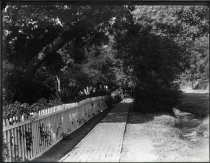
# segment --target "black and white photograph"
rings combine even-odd
[[[74,1],[37,1],[32,4],[28,1],[16,2],[6,1],[1,1],[1,67],[2,157],[2,162],[209,162],[209,10],[210,6],[209,2],[197,3],[146,3],[136,3],[142,0],[118,0],[109,3],[104,0],[83,3]]]

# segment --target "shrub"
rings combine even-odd
[[[119,90],[117,90],[111,93],[112,101],[114,103],[118,103],[122,101],[123,97],[123,95],[121,91]]]
[[[207,80],[199,80],[198,84],[195,85],[193,89],[208,89],[208,87],[209,81]]]
[[[61,101],[65,103],[74,102],[76,99],[78,95],[78,91],[76,87],[64,87],[66,88],[61,88],[60,97],[61,97]]]
[[[209,116],[205,118],[204,119],[201,123],[197,128],[197,130],[198,134],[204,137],[209,137]]]
[[[188,52],[181,46],[171,38],[169,37],[158,35],[152,32],[150,26],[146,27],[141,25],[137,23],[129,22],[130,23],[123,32],[119,33],[116,38],[116,43],[115,47],[117,51],[117,58],[119,58],[123,61],[123,65],[131,78],[134,87],[134,107],[136,111],[138,110],[142,112],[170,111],[173,105],[177,104],[180,94],[179,89],[175,83],[179,78],[180,74],[184,72],[188,65]]]
[[[136,88],[135,91],[133,109],[134,111],[138,111],[144,113],[164,112],[171,112],[173,107],[180,101],[181,93],[181,91],[179,91],[175,88],[160,88],[157,90],[147,88],[147,89]]]
[[[28,112],[29,104],[25,103],[21,104],[21,103],[16,101],[15,103],[4,106],[3,107],[3,118],[6,119],[6,118],[8,119],[14,116],[19,116],[23,114],[23,113],[28,114]]]
[[[31,112],[37,112],[44,109],[58,105],[62,104],[61,100],[59,99],[47,100],[43,98],[41,99],[35,103],[31,105],[30,105],[27,103],[21,103],[16,101],[15,103],[11,104],[10,104],[3,106],[3,117],[4,119],[8,119],[14,116],[22,116],[23,114],[28,115],[30,115]]]
[[[105,100],[105,102],[108,108],[112,106],[113,102],[113,100],[111,96],[107,96]]]
[[[118,103],[122,101],[122,99],[120,95],[121,94],[118,94],[114,96],[113,99],[114,103]]]

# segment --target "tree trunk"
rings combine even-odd
[[[62,31],[52,43],[44,47],[29,63],[26,67],[25,71],[22,77],[21,87],[22,85],[23,87],[23,101],[28,102],[33,101],[31,95],[33,92],[31,91],[32,81],[34,75],[37,70],[44,62],[47,58],[48,56],[53,55],[61,48],[62,48],[64,44],[70,40],[73,36],[73,33],[72,35],[70,34],[74,32],[73,31],[72,29],[70,32],[69,28],[67,28]]]
[[[57,84],[57,95],[59,98],[61,91],[60,80],[56,74]]]

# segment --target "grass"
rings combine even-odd
[[[207,144],[208,138],[204,138],[204,137],[198,134],[194,135],[188,139],[184,138],[182,129],[176,127],[177,120],[175,117],[168,115],[155,115],[153,119],[153,120],[143,124],[144,127],[141,130],[142,134],[144,134],[149,135],[152,139],[153,144],[154,143],[154,149],[155,154],[159,157],[159,161],[204,161],[208,160],[208,151],[206,147],[205,148],[205,144]],[[204,131],[206,131],[205,128]]]
[[[199,118],[205,118],[209,113],[209,93],[185,93],[183,94],[182,103],[177,107],[182,111],[189,112],[194,114],[195,115]]]
[[[147,119],[146,123],[142,123],[143,127],[140,132],[144,135],[149,135],[152,139],[153,144],[154,142],[154,150],[155,154],[159,157],[159,161],[204,161],[209,161],[209,146],[208,148],[209,140],[209,114],[208,100],[209,96],[206,94],[197,94],[189,93],[183,95],[183,103],[179,106],[182,111],[193,113],[197,119],[186,120],[178,119],[172,115],[160,114],[156,114],[151,115],[151,114],[144,115],[144,118],[148,118]]]
[[[197,130],[198,134],[204,137],[209,137],[209,116],[205,118],[197,128]]]

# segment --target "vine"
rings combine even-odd
[[[5,162],[9,160],[9,157],[11,157],[11,161],[16,162],[20,162],[22,159],[22,157],[20,157],[17,155],[18,151],[18,145],[14,144],[14,152],[15,156],[9,156],[9,146],[8,148],[9,144],[8,142],[7,144],[4,140],[3,142],[3,161],[5,161]],[[10,142],[11,147],[12,145],[13,147],[13,143]],[[10,140],[12,140],[11,138]]]
[[[41,137],[39,145],[42,145],[42,142],[44,142],[44,139],[50,146],[52,142],[52,138],[51,133],[48,129],[47,131],[47,127],[43,124],[44,123],[40,124],[39,129],[40,127],[40,139]],[[46,127],[46,131],[43,129]]]
[[[12,140],[14,139],[13,135],[8,139],[10,139],[10,143],[9,141],[8,143],[4,142],[3,147],[3,154],[5,162],[9,158],[13,161],[23,161],[24,158],[20,157],[19,149],[18,145],[14,144],[15,141]],[[20,130],[20,128],[16,129],[18,133],[19,131],[20,141],[24,140],[21,138],[24,138],[26,144],[26,151],[24,152],[29,152],[32,150],[33,142],[32,126],[31,126],[24,131]],[[40,133],[39,131],[40,136],[39,145],[43,145],[43,142],[47,142],[47,144],[51,145],[52,143],[52,136],[51,132],[48,127],[45,124],[41,123],[39,125]],[[75,122],[79,124],[85,123],[88,121],[84,118],[87,117],[91,117],[91,113],[86,111],[85,113],[75,121],[71,120],[73,121],[71,122],[74,127],[75,123]],[[60,132],[60,130],[62,126],[63,122],[62,124],[61,118],[60,121],[56,130],[56,137],[57,137],[59,133],[61,137],[65,137],[72,131],[70,128],[66,131],[68,132]],[[9,146],[12,147],[14,147],[14,156],[9,156]],[[104,104],[102,103],[95,103],[97,104],[91,103],[91,106],[95,106],[99,107]],[[27,105],[22,105],[21,107],[25,109],[29,106]],[[14,108],[16,106],[10,106],[10,108]],[[92,113],[93,116],[97,114],[96,113]],[[19,120],[14,120],[14,123],[17,123],[15,122]],[[17,102],[16,105],[19,105]],[[16,114],[16,116],[20,116],[18,115]],[[24,159],[27,160],[27,158]]]
[[[56,131],[56,136],[58,136],[59,132],[60,128],[61,130],[62,122],[59,122],[58,127]]]
[[[33,129],[29,128],[29,131],[25,131],[26,143],[26,149],[27,151],[31,151],[32,149],[32,142],[33,144],[32,135],[32,130]]]

